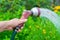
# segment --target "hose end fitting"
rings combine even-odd
[[[35,7],[31,9],[31,11],[34,17],[35,16],[40,16],[40,8],[36,7]]]

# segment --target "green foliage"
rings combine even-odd
[[[0,0],[0,12],[4,12],[3,13],[7,11],[13,12],[14,14],[15,11],[19,11],[17,10],[23,6],[25,6],[26,9],[30,9],[35,6],[38,5],[36,6],[47,8],[52,9],[51,6],[51,1],[49,0]],[[47,4],[47,2],[48,2],[48,3]]]
[[[59,33],[51,21],[50,21],[46,18],[32,17],[31,16],[27,19],[29,20],[26,22],[24,27],[22,31],[21,29],[21,32],[20,32],[16,35],[15,40],[60,40],[60,34]],[[50,3],[49,2],[51,1],[45,0],[28,0],[26,4],[26,0],[0,0],[0,21],[9,20],[15,18],[20,18],[22,13],[24,9],[31,9],[34,5],[38,5],[40,7],[49,8],[50,10]],[[1,32],[0,35],[0,40],[10,40],[10,39],[12,32],[13,31],[3,31],[5,32]],[[59,12],[58,14],[60,15]],[[48,3],[47,4],[47,2],[48,2]]]
[[[46,18],[36,18],[35,22],[33,18],[32,20],[32,17],[29,17],[27,22],[26,22],[24,27],[22,31],[21,29],[21,32],[20,32],[16,35],[15,40],[60,40],[60,34],[59,33],[53,24]],[[12,32],[13,31],[5,31],[1,33],[0,32],[0,37],[1,35],[0,40],[7,40],[8,39],[9,40],[11,36]],[[7,34],[7,32],[8,32],[8,33]],[[2,38],[1,39],[1,37],[2,37]]]
[[[57,13],[60,17],[60,11],[59,11]]]

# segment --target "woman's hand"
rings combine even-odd
[[[20,24],[26,22],[28,20],[26,19],[20,19],[14,18],[16,19],[13,19],[9,21],[4,21],[0,22],[0,31],[9,30],[11,30]],[[22,26],[21,30],[23,28]]]

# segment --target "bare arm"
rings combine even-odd
[[[11,30],[18,25],[22,23],[26,22],[26,19],[18,19],[17,18],[7,21],[0,21],[0,32],[6,30]]]
[[[26,22],[28,17],[31,15],[31,11],[24,11],[21,18],[19,19],[16,18],[8,21],[1,21],[0,24],[0,31],[9,30],[10,30],[22,23]]]

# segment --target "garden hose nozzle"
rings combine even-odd
[[[35,7],[31,9],[31,11],[33,14],[33,16],[40,16],[40,8],[36,7]]]
[[[24,11],[22,17],[23,15],[25,19],[29,17],[30,15],[35,16],[40,16],[40,8],[36,7],[35,7],[30,10],[26,10]]]
[[[17,28],[14,28],[12,35],[10,40],[14,40],[16,33],[17,35],[18,30],[22,28],[24,23],[21,23],[23,24],[19,24],[18,26],[15,27]],[[19,19],[26,19],[31,15],[31,11],[25,10],[27,11],[24,11],[21,18]]]
[[[40,14],[40,9],[36,7],[34,8],[33,8],[30,10],[25,10],[23,13],[21,18],[19,19],[26,19],[31,15],[35,16],[39,16]],[[19,29],[21,29],[21,27],[22,27],[24,23],[21,24],[17,26],[16,27],[14,30],[10,40],[14,40],[16,34]]]

